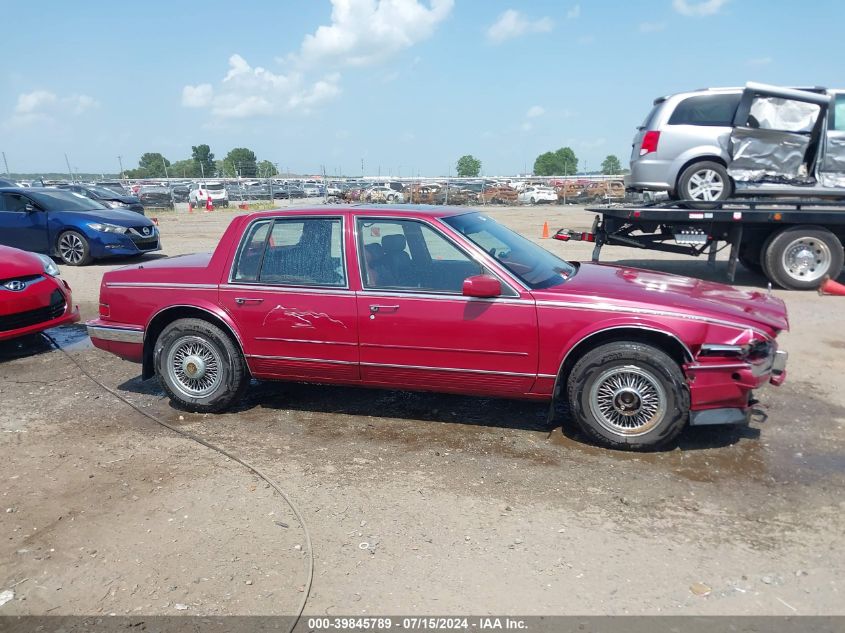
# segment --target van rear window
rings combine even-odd
[[[719,94],[695,96],[686,98],[678,104],[668,122],[669,125],[728,126],[732,126],[735,114],[741,98],[740,92],[733,94]]]

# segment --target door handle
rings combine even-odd
[[[398,305],[370,305],[369,308],[371,313],[375,314],[381,312],[394,312],[398,311],[399,307]]]
[[[249,298],[239,297],[234,299],[237,305],[245,305],[249,304],[252,305],[256,305],[261,303],[265,300],[262,298]]]

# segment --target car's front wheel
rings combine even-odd
[[[86,237],[82,234],[73,230],[69,230],[60,234],[57,241],[57,252],[61,260],[66,264],[72,266],[81,266],[90,263],[93,259],[90,252],[90,246]]]
[[[716,203],[723,201],[730,197],[733,188],[731,180],[726,168],[719,163],[712,161],[700,161],[691,165],[684,170],[679,178],[677,196],[680,200],[685,201],[687,206],[700,209],[713,208]]]
[[[243,356],[232,338],[217,326],[200,319],[180,319],[168,325],[162,332],[155,343],[154,354],[155,370],[163,387],[173,401],[184,409],[194,412],[214,412],[223,410],[241,397],[249,382],[249,376]]]
[[[589,351],[573,367],[567,384],[569,404],[574,418],[585,433],[596,442],[612,448],[632,450],[646,450],[660,447],[672,441],[686,425],[689,415],[689,395],[683,374],[678,364],[663,351],[645,343],[620,341],[606,344]]]

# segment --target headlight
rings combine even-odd
[[[45,274],[55,277],[60,275],[60,272],[54,261],[49,257],[45,255],[40,254],[36,254],[42,261]]]
[[[92,229],[99,232],[109,233],[113,233],[122,234],[126,232],[126,228],[121,226],[105,223],[88,223],[87,226]]]
[[[111,208],[124,208],[128,206],[128,205],[118,201],[103,201],[103,203],[107,206]]]

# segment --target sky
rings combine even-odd
[[[640,0],[633,2],[602,0],[290,0],[87,2],[2,0],[3,14],[18,26],[4,29],[5,62],[0,71],[0,146],[13,173],[64,172],[66,153],[74,171],[118,173],[118,155],[126,168],[135,167],[143,152],[159,152],[172,161],[191,157],[191,146],[207,142],[218,159],[235,147],[248,147],[286,172],[348,175],[447,176],[464,153],[480,158],[484,176],[508,175],[530,171],[537,154],[570,145],[580,160],[579,170],[595,170],[609,153],[627,165],[633,135],[657,96],[709,86],[738,86],[750,81],[778,84],[843,87],[840,35],[845,5],[837,0]]]

